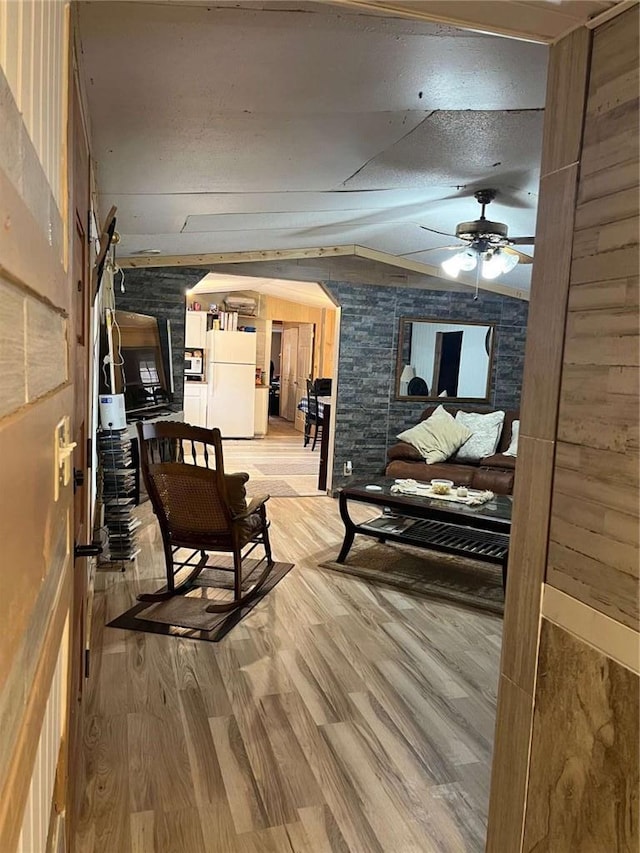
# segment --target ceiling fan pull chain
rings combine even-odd
[[[479,290],[480,268],[480,264],[479,263],[476,267],[476,281],[475,292],[473,298],[474,300],[478,300]]]

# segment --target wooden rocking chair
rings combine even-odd
[[[161,530],[166,567],[167,582],[165,588],[157,592],[137,595],[139,601],[163,601],[188,589],[207,565],[209,552],[226,552],[233,555],[233,600],[211,603],[205,608],[209,612],[225,612],[243,606],[265,583],[274,565],[271,553],[265,505],[269,495],[253,498],[247,506],[245,484],[250,476],[245,473],[225,474],[221,436],[219,429],[210,430],[176,422],[137,423],[140,447],[140,461],[142,476]],[[256,572],[262,562],[266,564],[250,588],[243,591],[243,563],[259,544],[263,546],[264,556],[252,570]],[[176,585],[176,575],[184,570],[186,576]]]

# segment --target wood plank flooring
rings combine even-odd
[[[320,460],[320,442],[316,446],[315,452],[311,450],[311,443],[305,449],[303,434],[293,428],[293,424],[281,418],[270,416],[269,421],[269,433],[266,438],[250,440],[224,440],[225,468],[230,471],[244,469],[251,477],[247,488],[250,496],[266,492],[274,496],[315,496],[326,493],[317,489]]]
[[[100,573],[95,601],[90,677],[84,703],[85,735],[74,850],[78,853],[226,853],[405,853],[484,850],[501,628],[499,617],[377,586],[317,568],[317,563],[339,549],[343,531],[335,500],[324,497],[272,498],[268,505],[275,559],[294,562],[296,568],[218,644],[105,628],[105,622],[129,608],[140,589],[156,588],[163,575],[159,534],[154,522],[144,527],[138,565],[124,573]],[[247,468],[252,451],[263,454],[266,441],[246,443],[245,465],[228,462],[227,469]],[[361,521],[372,512],[362,505],[353,509]]]

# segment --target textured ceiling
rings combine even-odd
[[[113,203],[118,207],[119,257],[153,248],[166,255],[301,248],[355,243],[399,255],[453,243],[451,238],[420,229],[420,225],[452,234],[458,221],[475,218],[479,211],[472,190],[490,185],[500,192],[488,215],[509,225],[511,236],[534,234],[547,53],[544,46],[453,29],[448,26],[366,14],[313,3],[192,5],[97,2],[79,5],[80,38],[102,217]],[[518,267],[500,281],[518,288],[528,287],[531,267]],[[410,256],[437,265],[446,255],[436,251]]]

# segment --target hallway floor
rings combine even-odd
[[[502,620],[493,615],[375,585],[318,568],[318,563],[338,553],[343,531],[336,500],[323,497],[271,498],[268,508],[275,559],[294,562],[296,567],[218,644],[105,628],[105,623],[131,606],[138,591],[156,588],[163,579],[160,535],[147,507],[142,507],[141,550],[137,565],[123,573],[98,573],[94,608],[91,672],[84,699],[84,742],[75,825],[76,853],[378,853],[482,851],[484,847]],[[228,470],[237,470],[232,451],[225,449]],[[361,505],[353,511],[361,521],[372,512]]]
[[[269,433],[265,438],[249,440],[231,439],[224,440],[225,470],[229,472],[243,470],[250,474],[248,494],[268,493],[275,497],[311,496],[325,494],[317,489],[320,455],[320,443],[313,452],[310,444],[305,448],[303,444],[303,434],[293,428],[293,424],[281,418],[269,416]]]

